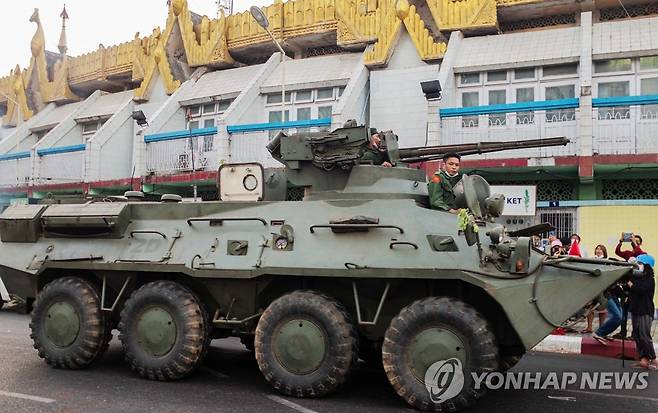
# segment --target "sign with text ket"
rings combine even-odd
[[[532,185],[496,185],[491,187],[491,193],[502,193],[505,197],[505,204],[502,216],[534,216],[536,213],[536,186]]]

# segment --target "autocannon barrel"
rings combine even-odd
[[[462,156],[476,154],[480,154],[507,150],[557,146],[563,146],[569,143],[569,139],[562,137],[525,140],[520,140],[504,142],[482,142],[465,144],[443,145],[436,146],[399,149],[399,160],[405,162],[420,162],[434,160],[442,158],[446,153],[455,152]]]

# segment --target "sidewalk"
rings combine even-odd
[[[610,342],[609,346],[603,346],[591,338],[591,334],[584,334],[578,333],[587,327],[586,321],[582,321],[573,326],[573,331],[569,331],[564,335],[550,335],[531,350],[533,351],[577,354],[606,355],[610,357],[620,357],[622,353],[621,346],[625,346],[624,353],[628,355],[634,354],[635,348],[633,340],[629,337],[622,345],[621,340],[615,340]],[[654,343],[654,347],[658,354],[658,320],[654,320],[652,327],[652,336]],[[595,318],[593,326],[594,332],[598,327],[598,319]],[[631,323],[629,319],[628,326],[628,334],[630,335],[632,331]],[[620,332],[618,328],[613,334]]]

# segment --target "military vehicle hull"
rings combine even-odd
[[[207,337],[240,336],[250,348],[264,310],[282,297],[302,291],[314,291],[340,303],[362,347],[362,358],[365,349],[378,349],[387,336],[387,331],[405,307],[431,297],[450,297],[474,309],[488,325],[495,342],[495,362],[488,365],[488,369],[500,368],[506,360],[517,359],[608,286],[627,272],[627,268],[594,263],[582,264],[573,271],[546,265],[547,256],[532,250],[527,274],[514,274],[491,265],[482,266],[477,248],[469,245],[457,228],[457,218],[452,214],[428,209],[409,199],[375,201],[329,200],[290,202],[211,202],[201,204],[119,203],[128,223],[123,233],[115,238],[77,238],[69,234],[47,233],[34,243],[4,243],[0,251],[0,269],[10,291],[18,291],[26,297],[34,297],[54,280],[64,277],[79,277],[96,289],[100,307],[107,316],[107,323],[120,326],[124,316],[118,312],[127,306],[126,301],[154,281],[165,280],[185,286],[195,293],[208,315]],[[333,219],[369,215],[376,211],[380,224],[345,233],[328,222]],[[443,349],[434,349],[434,358],[459,357]],[[288,243],[284,246],[278,240],[285,224]],[[449,240],[444,251],[438,251],[436,240]],[[70,329],[71,320],[49,328]],[[494,248],[487,239],[482,239],[482,251]],[[434,409],[435,405],[409,402],[416,407]],[[78,215],[85,216],[85,206],[76,206]],[[466,343],[468,339],[451,337],[449,340]],[[458,307],[445,301],[443,308]],[[445,340],[438,332],[436,340]]]
[[[547,256],[531,247],[529,238],[509,236],[502,226],[487,223],[502,210],[503,197],[491,195],[484,179],[462,178],[460,215],[429,209],[425,172],[409,168],[358,165],[368,129],[349,128],[326,134],[277,138],[267,145],[274,157],[288,163],[284,180],[279,173],[265,173],[259,165],[223,165],[218,172],[221,202],[181,203],[173,196],[163,197],[163,202],[127,202],[144,194],[127,193],[125,198],[77,205],[34,205],[9,207],[0,217],[0,274],[10,292],[34,300],[30,335],[41,358],[54,367],[76,369],[90,366],[102,356],[117,327],[127,362],[139,376],[156,380],[175,380],[189,375],[202,363],[212,338],[236,336],[252,351],[264,376],[278,392],[297,397],[321,397],[336,391],[347,379],[359,358],[382,365],[395,391],[409,404],[422,410],[457,410],[470,406],[485,393],[475,388],[471,373],[486,373],[508,368],[552,330],[630,270],[624,263]],[[386,137],[389,161],[419,160],[440,154],[442,149],[399,152],[390,132]],[[464,375],[463,387],[446,389],[439,375],[444,366],[459,366]],[[279,200],[287,185],[304,186],[304,201]],[[531,141],[528,145],[542,146],[546,143]]]
[[[125,203],[132,223],[126,228],[125,238],[85,239],[66,237],[42,238],[35,243],[3,243],[0,252],[2,275],[9,291],[24,297],[35,298],[40,287],[55,277],[83,271],[100,281],[105,277],[109,290],[116,294],[129,276],[136,285],[154,277],[182,278],[202,283],[218,309],[228,309],[232,302],[232,316],[241,319],[254,315],[274,297],[306,285],[327,292],[355,311],[352,282],[356,283],[363,319],[372,319],[386,284],[390,284],[377,326],[368,326],[364,333],[374,339],[381,339],[390,319],[406,304],[426,296],[470,294],[476,308],[485,303],[500,306],[524,349],[531,349],[555,327],[545,319],[560,324],[604,289],[627,272],[627,268],[591,263],[587,269],[603,271],[600,276],[541,265],[543,253],[534,250],[530,265],[538,270],[522,277],[480,266],[478,252],[459,234],[455,215],[421,207],[412,200],[335,201],[265,202],[208,202],[201,204]],[[335,233],[329,228],[315,227],[330,224],[325,217],[337,218],[372,215],[375,210],[383,228],[372,228],[365,232]],[[293,228],[295,237],[288,250],[279,250],[273,243],[283,223]],[[451,237],[454,241],[453,251],[435,251],[428,240],[430,236]],[[234,241],[247,242],[246,250],[234,256],[229,244]],[[24,254],[28,247],[34,254]]]

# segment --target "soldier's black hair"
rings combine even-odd
[[[371,136],[378,133],[377,129],[375,128],[370,128],[370,134]]]
[[[445,163],[449,158],[456,158],[461,161],[461,157],[458,153],[454,152],[449,152],[445,154],[442,159]]]

